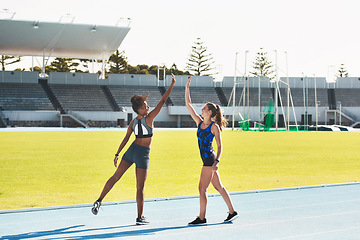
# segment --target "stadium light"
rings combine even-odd
[[[38,29],[39,27],[39,21],[35,21],[33,25],[33,27],[34,29]]]
[[[73,23],[75,17],[73,16],[69,13],[64,16],[61,16],[59,20],[60,23]]]
[[[15,12],[10,12],[9,9],[2,9],[0,12],[0,19],[7,19],[12,20],[15,14]]]
[[[119,26],[124,26],[129,27],[131,22],[131,19],[130,18],[126,18],[120,17],[116,24],[117,28]]]

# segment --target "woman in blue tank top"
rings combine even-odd
[[[107,181],[98,199],[93,203],[92,213],[97,215],[103,199],[116,183],[133,163],[136,165],[137,194],[136,193],[137,211],[138,215],[136,219],[136,225],[143,225],[148,223],[143,215],[144,197],[144,187],[147,176],[149,163],[150,146],[152,141],[154,120],[160,111],[169,96],[176,81],[174,75],[172,75],[172,83],[164,94],[159,102],[151,112],[147,103],[147,95],[134,95],[131,99],[133,110],[137,113],[137,117],[131,121],[128,127],[127,132],[116,153],[114,159],[114,164],[117,168],[114,174]],[[127,143],[130,137],[133,132],[134,132],[136,138],[131,145],[123,155],[118,167],[117,164],[119,159],[119,155]]]
[[[202,110],[202,115],[200,116],[197,114],[191,104],[190,92],[189,87],[191,82],[191,78],[190,76],[185,88],[185,100],[188,111],[198,127],[197,132],[199,150],[203,163],[199,184],[200,206],[200,215],[194,220],[188,224],[191,225],[206,224],[206,217],[205,219],[207,203],[207,188],[211,182],[216,190],[220,193],[228,207],[229,211],[227,218],[223,221],[230,222],[236,219],[238,215],[234,208],[229,194],[221,182],[218,167],[222,152],[222,147],[221,132],[228,122],[223,117],[221,111],[220,106],[210,102],[206,103]],[[217,154],[213,148],[212,143],[215,136],[217,147]]]

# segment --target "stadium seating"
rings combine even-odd
[[[145,95],[149,94],[148,100],[147,102],[150,107],[155,107],[157,103],[158,103],[162,96],[158,88],[159,87],[149,86],[115,86],[112,85],[108,86],[117,103],[120,107],[131,107],[131,97],[136,94],[137,95]]]
[[[221,103],[214,88],[210,87],[190,87],[191,100],[193,104],[204,104],[207,102],[213,102],[213,103],[221,105]],[[173,89],[170,97],[175,106],[185,106],[185,87],[174,87]]]
[[[69,110],[74,111],[113,111],[105,95],[99,86],[93,85],[76,85],[54,84],[48,84],[54,93],[60,103],[67,112]]]
[[[299,88],[294,88],[292,89],[291,90],[291,94],[293,101],[294,106],[296,107],[300,107],[304,106],[304,93],[303,89]],[[319,88],[317,90],[317,100],[319,104],[318,106],[320,107],[324,107],[328,106],[328,102],[327,89]],[[308,96],[307,101],[307,106],[310,107],[315,107],[315,89],[313,88],[309,88],[307,92]],[[280,89],[282,101],[283,101],[283,105],[287,105],[287,93],[286,89],[282,88],[283,89]],[[291,107],[291,103],[290,101],[290,105]]]
[[[335,88],[336,101],[341,103],[341,106],[346,107],[359,107],[360,105],[360,88],[337,88],[336,90]]]
[[[79,85],[51,84],[49,85],[58,99],[65,109],[69,110],[86,111],[113,111],[100,86],[92,85]],[[54,110],[53,106],[39,84],[21,83],[0,83],[0,89],[1,93],[0,100],[0,105],[5,110]],[[145,95],[149,93],[148,103],[150,107],[155,107],[162,95],[157,87],[153,86],[122,86],[108,85],[109,88],[119,106],[123,107],[127,107],[131,106],[130,98],[135,94]],[[191,87],[191,94],[192,104],[204,104],[209,101],[221,105],[221,104],[214,87]],[[356,107],[360,106],[360,90],[356,88],[353,89],[341,88],[336,90],[336,101],[341,102],[343,106]],[[185,106],[184,96],[185,92],[185,87],[174,87],[170,97],[175,106]],[[304,106],[304,102],[303,89],[298,88],[291,89],[294,106]],[[326,107],[328,103],[327,96],[327,89],[319,88],[317,91],[317,99],[321,107]],[[261,106],[265,106],[269,100],[273,95],[271,88],[261,88]],[[249,100],[250,106],[257,106],[259,94],[258,88],[249,88]],[[311,87],[308,91],[308,106],[312,107],[315,106],[315,92]],[[232,87],[222,87],[227,102],[231,97]],[[281,96],[284,105],[287,105],[286,88],[280,88]],[[238,105],[243,89],[243,88],[236,88],[236,100]],[[247,96],[245,100],[247,104]]]
[[[38,110],[55,110],[51,103],[46,94],[42,89],[41,85],[32,83],[0,83],[0,106],[5,110],[27,110],[31,111]]]
[[[88,84],[83,83],[79,84],[71,83],[50,82],[46,79],[40,79],[35,83],[34,79],[16,72],[3,72],[0,82],[0,108],[4,110],[5,114],[10,114],[5,111],[60,111],[64,113],[70,111],[84,111],[88,112],[95,111],[109,112],[126,111],[131,114],[131,97],[136,94],[143,95],[149,95],[148,100],[149,107],[154,108],[159,101],[169,85],[157,83],[153,76],[148,78],[142,76],[138,81],[130,76],[124,76],[123,82],[119,82],[114,78],[112,83],[104,81],[100,83],[92,82]],[[327,84],[320,84],[317,90],[317,100],[323,111],[329,108],[328,91],[332,91],[334,98],[334,111],[340,102],[342,107],[360,107],[360,87],[348,87],[348,80],[344,86],[340,85],[333,88]],[[231,94],[233,89],[231,84],[217,84],[217,87],[209,85],[202,86],[200,81],[197,86],[195,81],[190,87],[191,99],[194,106],[199,107],[208,102],[213,102],[222,106],[232,106]],[[166,105],[175,107],[168,116],[163,116],[159,122],[171,122],[174,126],[179,124],[174,121],[174,115],[180,122],[186,122],[187,113],[184,101],[186,77],[181,81],[177,81]],[[274,99],[274,89],[271,84],[261,82],[260,97],[260,102],[262,109],[266,106],[270,99]],[[259,103],[259,90],[256,84],[252,84],[246,91],[245,106],[249,102],[249,106],[255,109]],[[304,91],[300,82],[297,87],[290,88],[294,106],[300,109],[304,106]],[[309,86],[305,105],[312,108],[315,106],[315,88]],[[242,97],[243,87],[239,86],[236,89],[236,106],[241,101],[241,106],[245,105]],[[57,99],[60,107],[53,107],[54,101],[50,101],[44,85],[50,88],[55,99]],[[286,88],[280,86],[280,93],[283,106],[287,106],[287,93]],[[354,121],[358,119],[357,114],[351,109],[342,108],[342,112],[347,111],[346,114],[353,117]],[[350,85],[355,83],[360,80],[355,79]],[[172,81],[169,77],[168,84]],[[116,118],[113,122],[120,121]],[[15,123],[20,125],[24,123]],[[181,116],[181,120],[177,115]]]

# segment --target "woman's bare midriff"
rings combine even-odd
[[[150,148],[152,140],[152,137],[148,138],[136,138],[134,141],[134,143],[138,144],[138,145]]]

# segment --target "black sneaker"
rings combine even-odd
[[[101,202],[99,202],[98,200],[94,202],[93,207],[91,210],[94,215],[97,215],[100,207],[101,206]]]
[[[202,221],[198,216],[194,221],[188,223],[188,225],[205,225],[207,222],[205,217]]]
[[[136,221],[136,225],[144,225],[149,224],[149,223],[143,215],[141,218],[137,218]]]
[[[239,217],[237,212],[235,210],[234,213],[230,214],[229,212],[228,217],[223,221],[226,222],[231,222],[237,218]]]

